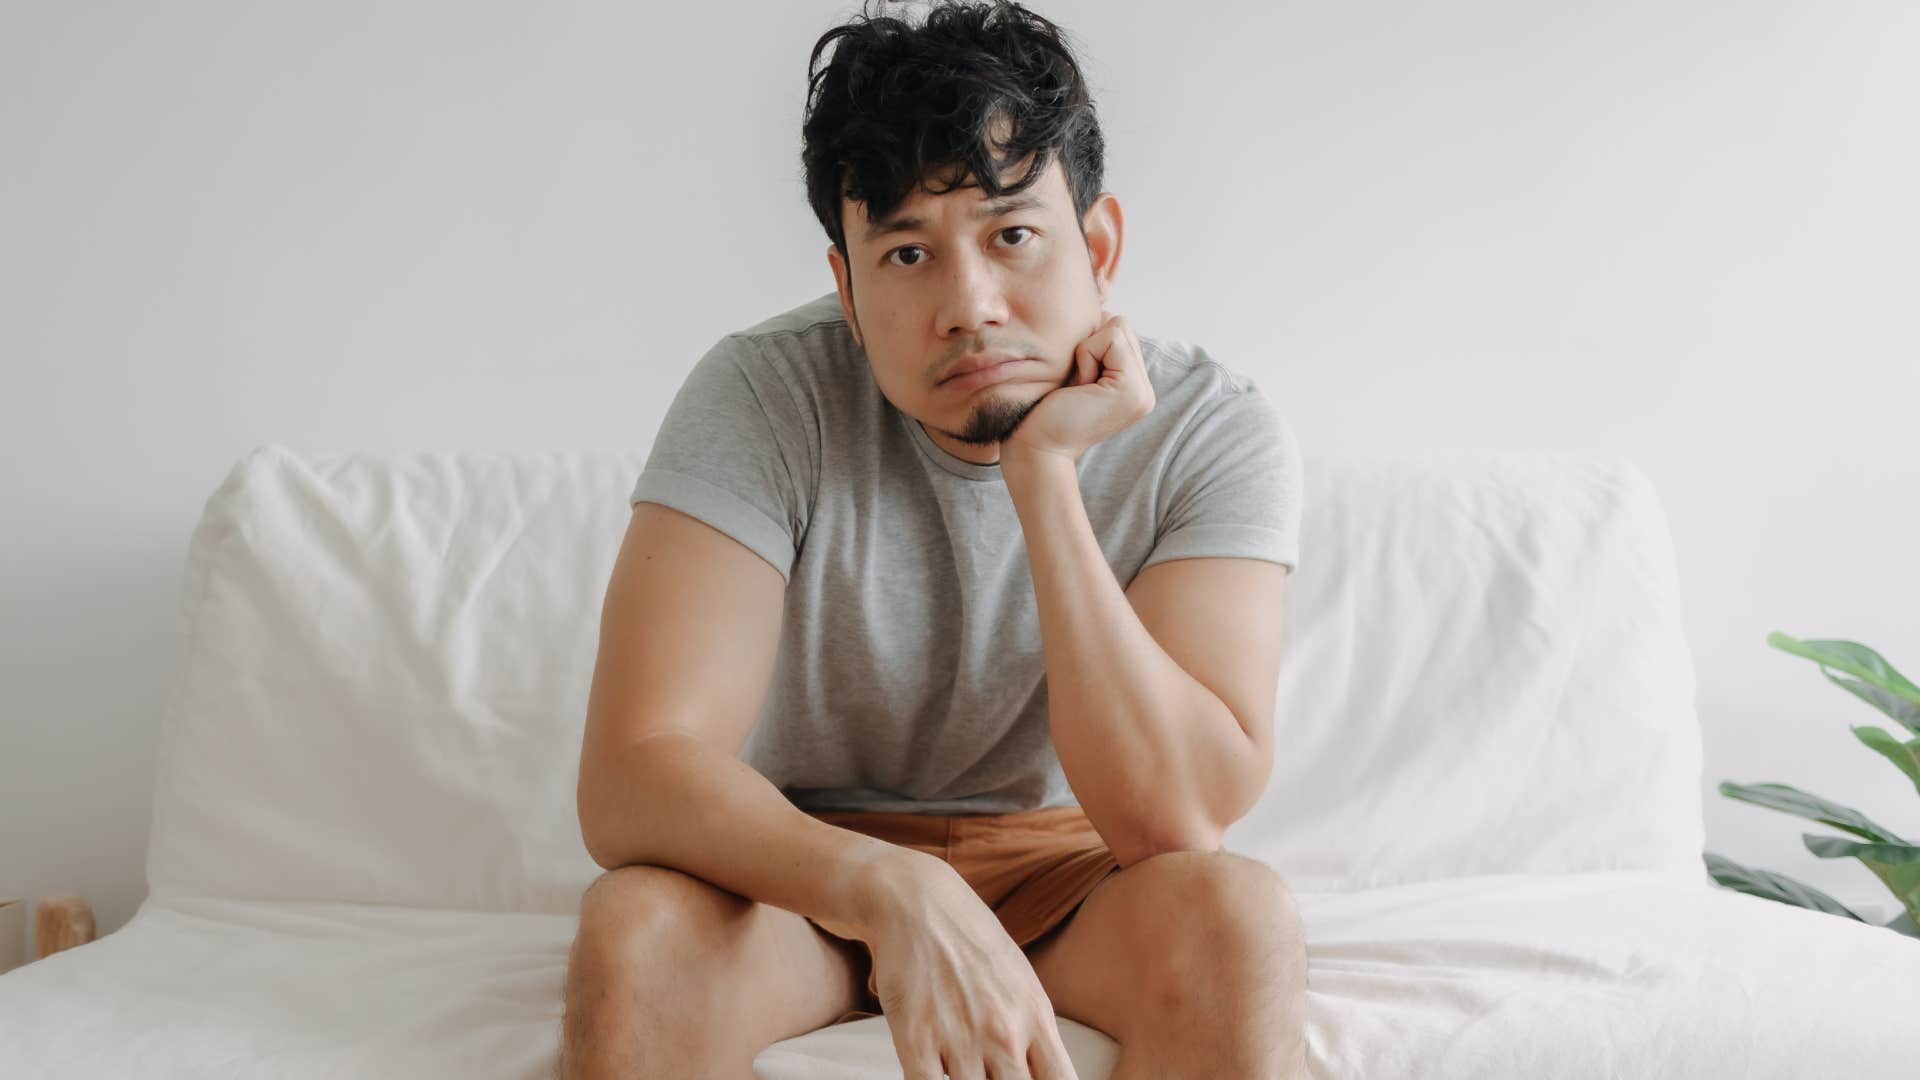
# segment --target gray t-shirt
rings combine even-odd
[[[761,555],[787,578],[782,634],[768,695],[741,756],[803,810],[856,810],[959,814],[998,813],[1077,805],[1051,742],[1043,645],[1024,533],[998,466],[971,464],[948,453],[882,394],[832,292],[718,341],[694,366],[668,408],[629,501],[664,503],[714,527]],[[1303,485],[1302,462],[1290,424],[1263,390],[1192,344],[1138,334],[1157,401],[1153,412],[1084,451],[1077,469],[1090,524],[1121,589],[1146,567],[1170,559],[1233,555],[1296,566]]]

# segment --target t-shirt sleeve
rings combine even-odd
[[[804,538],[813,488],[813,440],[796,396],[783,375],[749,338],[728,334],[705,353],[685,379],[661,421],[647,459],[630,496],[630,503],[653,502],[679,510],[717,529],[757,553],[789,580],[795,557]]]
[[[1227,380],[1197,412],[1168,461],[1157,542],[1140,569],[1162,561],[1199,557],[1240,557],[1283,563],[1290,572],[1297,568],[1304,479],[1303,464],[1291,423],[1254,381],[1243,376]]]

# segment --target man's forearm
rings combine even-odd
[[[1061,765],[1084,811],[1124,866],[1162,850],[1217,849],[1223,828],[1213,808],[1243,789],[1259,758],[1251,740],[1224,702],[1171,658],[1142,624],[1111,569],[1089,522],[1072,462],[1062,457],[1022,462],[1004,473],[1026,537],[1043,638],[1052,737]]]
[[[622,746],[583,766],[578,809],[585,843],[593,860],[606,869],[642,863],[672,867],[745,897],[805,915],[839,937],[870,942],[878,920],[905,902],[901,888],[923,853],[818,820],[793,805],[768,779],[744,762],[682,733],[665,733]]]

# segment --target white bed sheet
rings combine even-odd
[[[1920,941],[1878,928],[1652,872],[1494,875],[1340,893],[1297,893],[1309,954],[1309,1059],[1313,1077],[1525,1078],[1906,1078],[1920,1058]],[[63,1078],[144,1077],[488,1077],[548,1080],[558,1057],[566,959],[576,920],[557,915],[476,913],[387,906],[171,898],[164,907],[149,900],[119,932],[0,976],[0,1076]],[[761,1080],[896,1080],[901,1075],[882,1016],[818,1030],[767,1049],[756,1064]],[[1081,1080],[1105,1080],[1119,1049],[1106,1035],[1064,1018],[1060,1028]]]

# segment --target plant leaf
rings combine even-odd
[[[1745,866],[1713,852],[1704,852],[1703,858],[1710,875],[1719,884],[1747,894],[1866,922],[1862,917],[1824,892],[1781,874]]]
[[[1920,735],[1920,707],[1890,692],[1857,680],[1837,677],[1823,668],[1822,672],[1828,680],[1845,689],[1871,704],[1915,735]]]
[[[1920,922],[1920,847],[1904,844],[1864,844],[1838,837],[1803,833],[1803,842],[1810,851],[1822,858],[1853,856],[1858,858],[1887,886],[1912,919]]]
[[[1920,872],[1920,846],[1904,843],[1864,843],[1840,837],[1803,833],[1803,840],[1810,851],[1823,858],[1858,856],[1867,862],[1869,855],[1872,860],[1891,865],[1916,865],[1916,872]]]
[[[1920,792],[1920,739],[1903,742],[1884,729],[1866,726],[1850,726],[1852,730],[1861,741],[1890,760],[1915,783],[1916,790]]]
[[[1856,642],[1834,639],[1797,639],[1778,631],[1768,634],[1767,643],[1782,650],[1814,660],[1823,666],[1846,672],[1920,706],[1920,688],[1907,679],[1873,650]]]
[[[1748,785],[1722,781],[1717,788],[1722,795],[1789,813],[1845,830],[1871,841],[1905,845],[1907,841],[1867,818],[1856,810],[1836,804],[1787,785],[1768,783]]]

